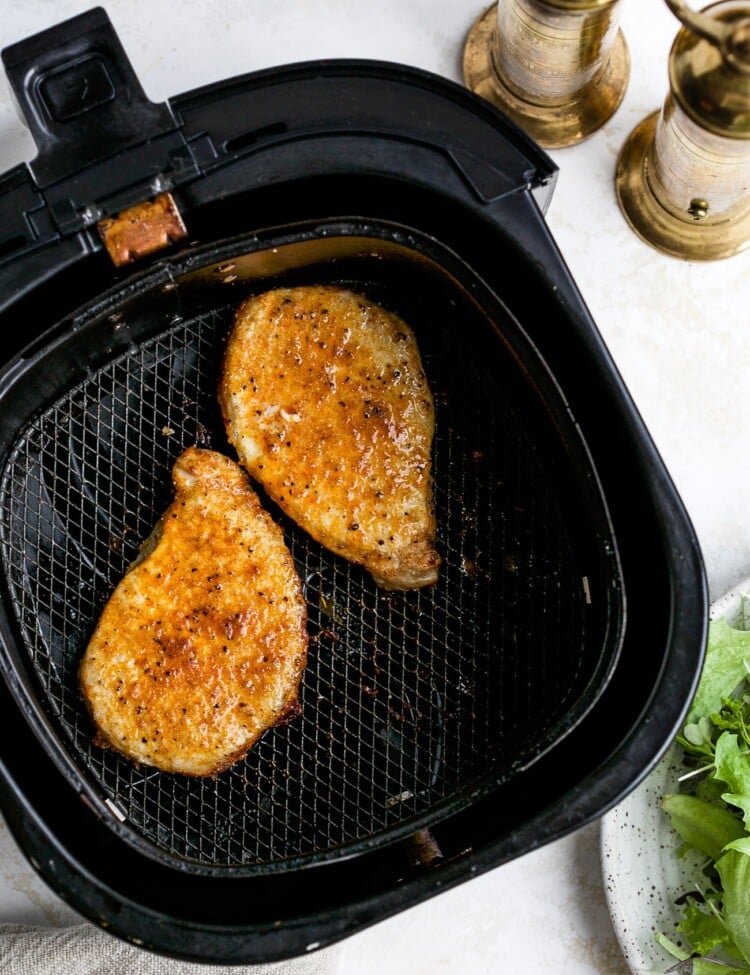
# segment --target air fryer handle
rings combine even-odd
[[[43,188],[119,151],[175,129],[177,125],[168,105],[152,103],[146,96],[106,13],[102,8],[95,8],[2,50],[2,61],[17,103],[37,145],[39,156],[29,165],[38,187]]]

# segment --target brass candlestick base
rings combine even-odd
[[[598,74],[587,84],[563,102],[547,103],[526,100],[513,93],[502,80],[493,62],[495,35],[498,28],[496,3],[477,19],[470,32],[464,50],[463,73],[466,86],[492,103],[507,115],[544,148],[559,148],[575,144],[592,134],[612,116],[622,102],[628,82],[630,63],[628,50],[622,32],[618,30],[611,48]]]
[[[733,256],[750,246],[750,203],[745,210],[712,222],[707,201],[696,198],[692,200],[684,218],[675,215],[663,207],[654,194],[649,181],[649,155],[653,145],[660,111],[656,111],[641,122],[632,132],[624,144],[618,159],[615,182],[618,201],[628,223],[643,241],[663,252],[682,259],[711,261]]]
[[[640,123],[627,140],[619,156],[615,180],[619,204],[629,224],[644,241],[664,252],[680,258],[707,261],[730,257],[750,246],[750,0],[721,0],[698,12],[686,6],[685,0],[665,0],[683,23],[669,54],[669,91],[661,109]]]

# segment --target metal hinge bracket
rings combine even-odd
[[[122,267],[185,238],[188,232],[171,192],[163,192],[151,200],[140,203],[117,214],[99,221],[97,227],[104,245],[115,266]]]

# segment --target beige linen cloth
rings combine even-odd
[[[279,963],[245,966],[206,965],[173,960],[139,949],[103,932],[92,924],[84,923],[63,927],[46,927],[23,924],[0,924],[0,975],[335,975],[338,946],[326,948],[311,955]]]

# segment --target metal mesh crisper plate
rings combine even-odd
[[[83,775],[124,814],[136,837],[162,854],[213,867],[257,866],[330,851],[399,826],[468,795],[486,775],[507,773],[545,748],[589,678],[580,569],[557,490],[562,475],[545,456],[544,441],[521,403],[504,398],[495,360],[443,321],[417,336],[438,409],[434,469],[439,541],[445,561],[436,588],[403,594],[379,591],[364,572],[327,553],[264,501],[281,522],[302,578],[309,611],[310,654],[301,694],[303,715],[288,726],[269,731],[246,758],[214,780],[188,779],[137,766],[91,744],[92,728],[77,691],[77,666],[101,608],[170,499],[170,468],[183,447],[196,442],[226,451],[215,400],[219,357],[232,310],[225,308],[175,325],[116,359],[83,381],[26,427],[11,454],[2,479],[3,559],[17,621],[51,717]]]

